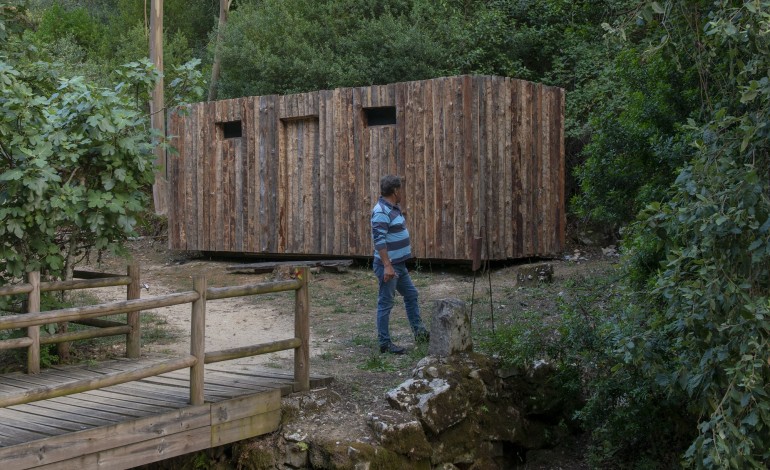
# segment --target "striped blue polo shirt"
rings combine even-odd
[[[403,262],[411,258],[411,249],[409,235],[405,222],[405,219],[399,207],[393,205],[381,196],[377,203],[372,210],[371,221],[372,231],[372,235],[374,246],[374,256],[376,260],[381,261],[381,259],[378,251],[383,248],[387,248],[388,255],[392,264]]]

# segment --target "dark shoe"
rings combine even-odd
[[[430,333],[427,331],[423,331],[421,332],[420,332],[415,335],[415,339],[416,343],[420,344],[423,343],[428,343],[430,339]]]
[[[383,353],[388,353],[398,355],[402,355],[405,353],[405,349],[396,345],[392,343],[387,344],[389,345],[381,345],[380,348],[380,352]]]

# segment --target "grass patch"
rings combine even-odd
[[[356,335],[352,337],[351,341],[354,346],[372,347],[376,346],[376,342],[371,336],[367,335]]]
[[[366,360],[366,361],[358,366],[359,369],[374,372],[395,372],[399,370],[398,366],[390,361],[387,355],[376,352],[372,352]]]

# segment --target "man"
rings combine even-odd
[[[412,257],[409,235],[402,212],[399,205],[401,201],[401,178],[391,175],[386,175],[380,179],[381,196],[372,210],[371,219],[372,234],[374,246],[374,259],[373,268],[379,282],[379,289],[377,313],[377,323],[378,339],[381,353],[403,354],[406,350],[392,343],[389,332],[389,318],[393,305],[396,290],[404,297],[406,313],[413,333],[417,342],[428,342],[429,335],[421,319],[418,301],[418,293],[408,273],[405,262]]]

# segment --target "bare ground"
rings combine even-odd
[[[329,387],[294,396],[286,400],[295,414],[282,431],[297,438],[371,442],[373,437],[366,423],[367,416],[388,408],[383,394],[408,378],[417,362],[426,355],[427,346],[415,345],[408,327],[402,302],[397,302],[391,317],[391,333],[396,343],[408,347],[405,356],[380,355],[377,346],[374,320],[377,280],[366,263],[360,262],[344,273],[321,272],[313,274],[310,281],[311,327],[311,373],[333,376],[334,381]],[[556,314],[557,298],[566,295],[577,280],[608,272],[616,259],[598,250],[569,251],[558,259],[544,261],[554,265],[554,283],[517,285],[516,274],[522,264],[499,265],[475,278],[468,266],[447,266],[430,263],[416,264],[410,272],[419,291],[422,314],[427,325],[430,321],[435,300],[448,297],[458,298],[472,305],[473,327],[476,335],[516,320],[521,315],[541,314],[544,318]],[[293,292],[211,301],[207,306],[206,349],[215,350],[293,337]],[[237,259],[221,260],[167,251],[165,241],[146,238],[131,243],[131,256],[139,263],[143,284],[142,297],[192,289],[192,275],[205,274],[209,286],[217,287],[271,281],[273,274],[232,274],[225,267],[254,260]],[[152,311],[153,319],[166,333],[151,339],[143,348],[148,351],[171,353],[189,351],[190,307],[186,305]],[[524,468],[585,469],[582,440],[578,439],[560,448],[541,452]],[[292,352],[285,352],[254,358],[231,361],[227,367],[247,368],[256,364],[290,371],[293,366]],[[126,259],[108,258],[100,263],[93,263],[87,268],[101,271],[125,272]],[[97,295],[102,300],[123,299],[124,289],[105,289]]]

